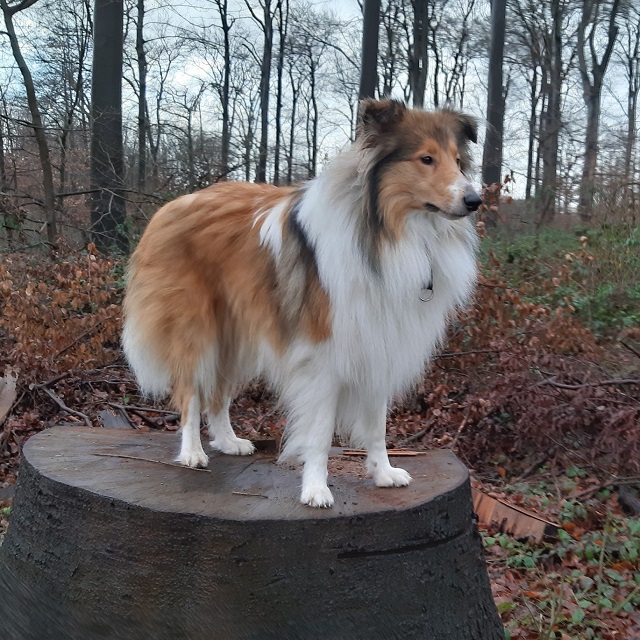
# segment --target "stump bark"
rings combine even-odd
[[[492,597],[473,511],[467,470],[449,450],[399,460],[415,479],[408,488],[378,489],[363,474],[361,462],[335,453],[330,460],[331,484],[337,505],[331,510],[314,510],[299,504],[299,469],[275,464],[275,456],[262,453],[250,458],[213,455],[207,472],[170,466],[178,446],[176,434],[67,427],[57,427],[33,436],[25,446],[9,530],[0,551],[0,637],[6,640],[130,640],[391,640],[502,640],[504,635]]]

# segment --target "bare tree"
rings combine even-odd
[[[58,173],[57,213],[63,212],[64,195],[68,180],[74,181],[74,172],[68,165],[68,154],[78,149],[83,153],[89,149],[86,125],[86,80],[89,74],[88,61],[92,31],[92,10],[90,0],[61,0],[49,8],[51,20],[42,29],[43,42],[36,52],[39,72],[36,79],[43,87],[40,97],[41,108],[49,123],[49,131],[56,131],[57,145],[51,147],[52,155],[57,147],[59,156],[53,155],[52,162]],[[78,181],[84,182],[83,175]],[[72,183],[71,190],[76,189]]]
[[[379,54],[382,71],[382,86],[379,95],[390,96],[396,84],[402,65],[403,60],[408,56],[403,47],[409,44],[407,29],[408,22],[405,15],[405,0],[386,0],[381,7],[381,22],[384,41],[383,49]]]
[[[377,66],[379,34],[380,6],[380,0],[364,0],[364,16],[362,38],[362,58],[359,98],[373,97],[377,84]]]
[[[606,3],[600,0],[585,0],[582,4],[582,12],[577,34],[578,40],[577,53],[583,89],[583,95],[587,111],[587,120],[584,157],[579,198],[579,213],[582,220],[587,222],[590,218],[592,211],[598,148],[598,139],[600,119],[603,80],[617,38],[618,30],[616,20],[621,0],[613,0],[606,15]],[[607,22],[607,31],[606,44],[599,61],[598,56],[599,47],[596,42],[596,35],[598,28],[603,22]],[[588,44],[589,61],[584,50]]]
[[[220,166],[220,176],[225,180],[229,172],[229,162],[231,131],[230,124],[230,92],[231,70],[231,41],[230,34],[235,20],[230,15],[228,9],[228,0],[215,0],[220,18],[223,37],[223,74],[220,92],[221,107],[222,113],[222,132]]]
[[[536,142],[539,132],[539,120],[538,116],[542,99],[542,75],[546,70],[544,62],[544,51],[545,35],[549,30],[546,13],[543,5],[535,0],[520,0],[510,4],[513,15],[509,32],[510,44],[505,60],[513,67],[521,69],[529,88],[529,100],[527,160],[525,191],[525,199],[529,199],[533,194],[538,178],[536,168],[539,155],[536,151]]]
[[[47,224],[47,234],[48,240],[51,244],[55,244],[57,233],[57,226],[53,175],[48,142],[32,75],[23,55],[17,37],[13,19],[16,14],[36,4],[37,0],[23,0],[11,5],[8,0],[0,0],[0,7],[3,11],[6,33],[9,39],[13,56],[22,76],[27,97],[27,101],[32,120],[31,124],[37,144],[42,175],[44,199],[43,203]]]
[[[428,67],[429,3],[425,0],[411,0],[413,15],[413,40],[409,49],[408,69],[409,73],[409,87],[413,100],[414,107],[421,108],[424,104]]]
[[[139,91],[138,96],[138,161],[137,182],[139,192],[143,193],[146,187],[147,167],[146,169],[147,142],[146,138],[147,134],[147,76],[148,68],[146,56],[144,33],[145,4],[144,0],[137,0],[136,45],[136,49],[138,72]]]
[[[94,16],[94,45],[92,79],[91,191],[91,232],[94,243],[100,251],[109,252],[114,250],[124,252],[128,251],[128,239],[123,228],[126,215],[125,203],[122,194],[123,182],[122,93],[123,50],[123,0],[96,0]]]
[[[540,191],[540,199],[541,209],[539,224],[544,224],[553,220],[555,213],[556,191],[557,187],[558,147],[561,124],[562,58],[562,42],[563,18],[565,9],[563,0],[551,0],[550,4],[551,14],[551,31],[544,34],[545,44],[545,65],[542,83],[542,89],[544,96],[544,107],[541,117],[540,142],[542,165],[542,177]]]
[[[268,150],[269,113],[270,83],[271,64],[273,49],[273,23],[274,15],[280,5],[281,0],[259,0],[259,4],[262,10],[262,16],[259,16],[253,8],[251,0],[245,0],[247,7],[256,23],[261,27],[264,39],[261,66],[260,95],[261,119],[261,128],[258,165],[256,177],[256,182],[266,182],[266,173]]]
[[[504,105],[503,66],[503,58],[505,34],[506,0],[492,0],[491,7],[491,44],[489,58],[488,95],[487,100],[487,127],[484,146],[483,161],[483,184],[490,185],[501,182],[502,151],[503,147]]]
[[[624,22],[624,36],[621,43],[620,57],[625,69],[625,74],[627,82],[627,131],[625,144],[624,165],[624,179],[625,183],[624,192],[626,198],[633,199],[636,190],[630,189],[634,174],[633,155],[636,144],[637,138],[638,99],[640,91],[640,8],[632,3],[625,9]]]

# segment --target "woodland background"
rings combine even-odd
[[[353,136],[359,95],[390,95],[425,109],[449,104],[476,115],[482,126],[476,158],[486,198],[479,216],[482,274],[475,303],[453,326],[447,343],[420,385],[393,408],[388,425],[390,448],[452,447],[473,472],[477,489],[553,521],[560,528],[552,538],[524,541],[488,525],[483,529],[495,596],[510,638],[638,638],[640,625],[640,500],[640,189],[637,130],[640,83],[640,6],[637,1],[511,0],[407,0],[304,2],[297,0],[199,0],[182,4],[145,0],[0,0],[0,370],[16,381],[16,396],[0,412],[0,523],[6,527],[22,444],[31,434],[54,424],[118,425],[142,430],[179,428],[173,408],[142,399],[120,353],[119,338],[126,258],[156,208],[174,197],[228,178],[286,184],[313,177]],[[276,438],[284,425],[267,390],[256,383],[232,405],[236,429],[253,438]]]

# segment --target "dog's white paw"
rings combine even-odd
[[[327,485],[316,485],[302,489],[301,502],[311,507],[322,508],[328,508],[333,506],[334,502],[333,496]]]
[[[176,461],[185,466],[196,468],[206,468],[210,459],[203,450],[187,450],[189,451],[181,452]]]
[[[255,447],[252,442],[246,439],[236,438],[233,439],[211,440],[209,444],[213,449],[228,455],[237,455],[244,456],[253,454],[255,451]]]
[[[407,486],[412,480],[411,475],[403,469],[389,466],[389,467],[378,469],[374,472],[374,482],[377,487],[394,487]]]

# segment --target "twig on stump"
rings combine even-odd
[[[156,460],[139,457],[117,454],[99,453],[95,453],[92,455],[103,457],[110,457],[126,459],[143,461],[152,463],[161,464],[181,469],[185,469],[189,470],[212,473],[209,469],[202,468],[190,467],[179,464]]]
[[[389,449],[387,452],[389,457],[411,457],[416,456],[425,455],[428,453],[424,451],[419,451],[400,449]],[[348,456],[353,456],[357,457],[362,456],[367,456],[367,450],[351,449],[346,449],[341,452],[341,455]]]

